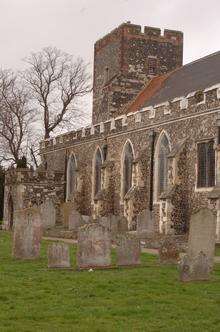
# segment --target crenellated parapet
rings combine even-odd
[[[196,116],[201,113],[210,112],[220,107],[220,83],[213,86],[208,87],[203,90],[193,91],[184,96],[180,96],[162,103],[140,108],[136,112],[132,112],[98,123],[95,125],[88,126],[75,131],[69,132],[41,142],[40,145],[41,154],[64,147],[68,147],[86,141],[100,139],[104,138],[108,136],[115,135],[129,131],[143,128],[153,128],[167,122],[194,116]]]
[[[107,45],[107,44],[112,42],[123,36],[130,36],[134,37],[134,36],[142,38],[150,39],[154,39],[160,42],[164,42],[164,43],[168,42],[173,43],[183,43],[183,34],[181,31],[166,29],[165,28],[163,34],[161,29],[156,27],[144,26],[142,29],[141,25],[132,24],[128,22],[120,25],[120,26],[113,30],[95,43],[95,52],[99,52],[99,50]]]

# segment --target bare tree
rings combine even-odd
[[[27,92],[18,75],[9,70],[0,70],[0,162],[7,162],[14,163],[18,165],[19,161],[25,153],[26,145],[26,137],[28,129],[29,124],[32,118],[31,113],[29,106],[29,97]]]
[[[75,119],[79,114],[77,111],[77,104],[80,97],[84,96],[91,91],[90,82],[90,78],[87,72],[87,67],[83,61],[84,60],[79,59],[74,62],[72,56],[69,55],[56,48],[48,47],[37,53],[33,53],[25,60],[29,66],[25,74],[25,78],[33,98],[40,106],[43,116],[42,118],[44,126],[44,135],[45,139],[49,138],[51,133],[56,129],[70,120],[70,118]]]

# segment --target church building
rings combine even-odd
[[[216,239],[220,240],[220,51],[183,66],[183,32],[165,29],[162,35],[159,28],[143,27],[126,22],[96,42],[94,48],[93,102],[92,125],[40,142],[40,150],[43,167],[35,172],[28,170],[14,170],[6,176],[4,227],[11,228],[13,209],[26,207],[31,202],[38,203],[52,196],[57,210],[57,223],[63,223],[61,210],[64,204],[71,202],[76,210],[82,215],[91,216],[94,220],[101,216],[116,215],[124,216],[127,220],[129,231],[137,231],[138,215],[146,209],[155,234],[187,234],[191,215],[203,207],[208,207],[212,209],[217,218]]]

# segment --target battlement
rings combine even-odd
[[[46,182],[44,183],[52,182],[59,183],[62,181],[63,173],[61,172],[49,172],[42,170],[35,170],[28,168],[11,168],[6,172],[5,179],[5,183],[6,185],[17,184],[22,183],[20,184],[29,183],[41,183]]]
[[[165,29],[163,35],[161,29],[156,27],[144,26],[143,29],[143,33],[142,31],[142,27],[139,25],[132,24],[128,22],[122,24],[100,39],[95,43],[95,50],[96,52],[103,47],[104,47],[109,43],[119,39],[124,36],[135,36],[139,38],[149,38],[154,39],[159,41],[157,42],[168,42],[178,44],[182,44],[183,42],[183,33],[180,31],[175,30]]]
[[[185,96],[180,96],[162,103],[149,106],[143,108],[139,107],[136,111],[113,118],[103,122],[60,135],[54,138],[42,141],[40,144],[40,149],[42,154],[46,152],[69,147],[79,144],[86,141],[91,141],[107,137],[106,136],[119,134],[123,132],[139,129],[142,127],[147,127],[151,128],[167,121],[173,121],[182,117],[190,117],[201,112],[207,112],[210,108],[214,110],[218,109],[220,104],[220,83],[213,86],[208,87],[202,91],[199,92],[203,94],[203,101],[198,101],[196,97],[198,91],[192,91]]]

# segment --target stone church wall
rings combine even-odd
[[[80,210],[82,214],[89,215],[93,213],[92,185],[93,171],[93,158],[97,148],[107,144],[107,161],[112,162],[112,172],[110,177],[111,189],[111,207],[109,213],[124,214],[124,202],[121,196],[121,182],[122,176],[121,161],[124,144],[129,139],[133,146],[135,161],[138,165],[138,176],[136,190],[134,194],[134,214],[138,214],[142,210],[149,208],[150,186],[150,162],[151,150],[150,135],[153,130],[156,134],[156,144],[161,132],[165,131],[170,141],[171,151],[175,154],[176,166],[173,191],[170,198],[172,209],[170,217],[176,225],[181,224],[183,218],[187,224],[191,214],[204,206],[211,205],[207,197],[209,191],[196,188],[197,142],[216,137],[216,122],[219,104],[219,87],[213,87],[204,92],[204,102],[198,104],[193,94],[186,98],[148,108],[125,116],[110,120],[92,127],[60,136],[54,140],[43,142],[41,146],[42,156],[49,166],[49,170],[53,170],[59,166],[59,171],[65,172],[64,161],[72,151],[76,156],[78,168],[78,177],[81,183],[81,197]],[[159,213],[161,201],[155,202],[154,196],[154,204],[155,230],[159,231]],[[178,148],[180,141],[184,143],[179,153],[175,152]],[[56,160],[55,164],[51,160]],[[184,100],[184,108],[182,102]]]

